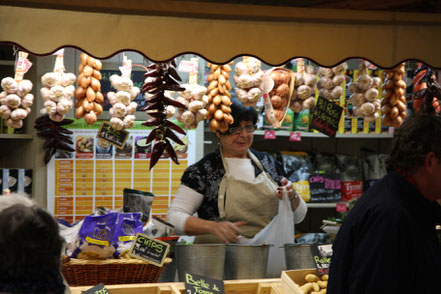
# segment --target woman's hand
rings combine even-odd
[[[300,198],[296,191],[294,189],[291,181],[290,181],[284,177],[283,177],[281,181],[281,186],[278,187],[276,193],[276,197],[281,200],[282,200],[283,196],[283,191],[285,188],[288,193],[288,197],[291,202],[291,207],[294,212],[300,204]]]
[[[212,221],[214,222],[211,222],[211,226],[210,233],[217,236],[222,239],[223,242],[228,243],[236,243],[239,235],[241,234],[239,227],[246,224],[246,222],[234,222],[234,223],[226,221],[216,222]]]
[[[276,196],[278,199],[282,200],[283,196],[283,189],[286,189],[287,193],[288,191],[288,196],[290,200],[294,200],[295,196],[296,195],[291,181],[290,181],[284,177],[283,177],[280,183],[281,183],[281,186],[277,187]]]

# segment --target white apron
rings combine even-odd
[[[276,190],[278,186],[274,181],[264,170],[259,160],[248,150],[248,154],[262,172],[251,181],[236,178],[230,174],[229,170],[221,151],[221,156],[225,172],[220,184],[218,196],[218,207],[221,220],[232,222],[245,221],[248,223],[240,227],[241,235],[247,238],[251,238],[267,225],[277,213],[279,200],[275,196]],[[213,235],[201,235],[195,237],[195,243],[222,243],[221,239],[217,236]]]

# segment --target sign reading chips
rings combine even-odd
[[[160,267],[161,267],[164,261],[167,256],[170,246],[169,244],[150,237],[141,233],[137,233],[131,249],[129,254],[133,257],[149,262]]]

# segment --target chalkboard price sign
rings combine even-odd
[[[329,269],[331,261],[332,251],[332,244],[325,244],[321,245],[315,244],[311,244],[310,247],[311,253],[319,275],[329,274]]]
[[[103,283],[99,283],[99,284],[85,291],[80,292],[83,294],[109,294],[109,292],[107,288],[105,287]]]
[[[98,133],[97,137],[108,142],[116,147],[120,149],[123,149],[125,145],[126,141],[129,136],[129,132],[122,130],[117,130],[113,129],[111,125],[107,122],[103,121]]]
[[[338,127],[343,108],[336,104],[322,97],[319,97],[316,104],[314,108],[313,115],[311,121],[311,128],[315,129],[322,133],[331,137],[335,137]]]
[[[311,202],[334,202],[341,201],[341,186],[340,175],[336,173],[332,174],[320,173],[312,173],[309,177],[309,184],[310,188]]]
[[[160,267],[161,267],[164,261],[167,256],[170,246],[168,243],[161,241],[140,233],[139,232],[136,236],[131,249],[129,253],[132,257],[140,259],[151,263]]]
[[[185,294],[198,294],[202,293],[207,294],[217,294],[219,293],[224,294],[224,285],[223,281],[214,279],[207,277],[201,276],[196,274],[186,273],[185,276]]]

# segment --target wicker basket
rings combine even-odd
[[[137,259],[118,259],[94,260],[74,259],[72,258],[67,261],[64,261],[62,265],[62,273],[70,286],[82,286],[95,285],[99,283],[102,283],[106,285],[119,284],[144,283],[155,283],[159,278],[165,266],[172,261],[168,257],[161,268],[157,266]]]

